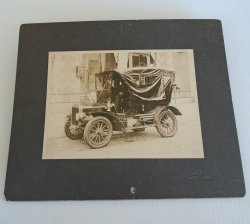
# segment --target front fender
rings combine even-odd
[[[172,106],[157,106],[156,109],[156,114],[160,115],[159,114],[164,110],[166,110],[166,109],[171,111],[172,112],[176,115],[182,115],[182,114],[176,107]]]
[[[182,115],[182,113],[175,107],[171,106],[167,106],[166,108],[171,111],[176,115]]]
[[[100,116],[107,117],[105,118],[109,119],[112,124],[114,130],[117,131],[123,131],[124,133],[126,126],[127,128],[127,122],[126,118],[118,118],[116,114],[111,112],[93,112],[91,113],[93,117]]]

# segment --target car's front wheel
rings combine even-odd
[[[69,117],[65,123],[64,129],[66,136],[73,140],[81,139],[83,136],[83,128],[71,124],[71,120]]]
[[[100,148],[106,146],[109,142],[112,136],[113,132],[113,128],[111,123],[110,120],[102,116],[97,116],[90,120],[85,127],[84,134],[84,139],[87,144],[92,148]]]

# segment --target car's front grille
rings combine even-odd
[[[74,107],[73,105],[72,110],[72,116],[71,121],[73,125],[78,125],[78,121],[76,119],[76,114],[79,113],[79,108],[78,107]]]

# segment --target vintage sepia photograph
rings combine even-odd
[[[106,51],[83,51],[49,52],[48,57],[48,70],[46,108],[42,159],[105,159],[176,158],[204,158],[196,80],[194,55],[192,49],[184,49],[182,50],[128,50]]]

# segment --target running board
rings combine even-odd
[[[143,128],[151,127],[155,127],[157,125],[153,124],[148,124],[150,125],[143,125],[139,126],[129,127],[125,128],[125,131],[133,130]]]

